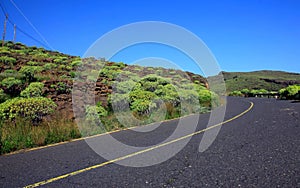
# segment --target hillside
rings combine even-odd
[[[219,104],[219,99],[216,94],[208,90],[208,85],[206,79],[199,75],[179,70],[156,67],[146,67],[135,65],[127,65],[121,62],[110,62],[103,59],[88,58],[82,59],[78,57],[34,47],[29,47],[20,43],[6,42],[4,47],[0,47],[0,153],[5,153],[24,148],[39,146],[103,132],[130,126],[136,126],[162,120],[176,118],[189,114],[206,112]],[[81,97],[87,93],[95,96],[94,102]],[[74,120],[78,120],[84,124],[80,128]],[[73,109],[80,114],[74,114]]]
[[[62,112],[68,119],[72,119],[72,114],[71,94],[73,79],[78,75],[77,68],[86,60],[81,60],[81,58],[60,53],[46,50],[42,48],[32,47],[28,47],[20,43],[14,44],[10,42],[6,42],[5,47],[0,47],[0,82],[10,77],[21,81],[20,84],[13,85],[12,87],[8,87],[4,84],[0,84],[0,87],[9,98],[17,97],[31,82],[42,82],[44,85],[42,95],[48,97],[57,104],[57,110]],[[194,82],[204,85],[206,85],[206,81],[202,76],[187,72],[176,70],[172,70],[161,68],[134,66],[129,66],[123,63],[117,63],[105,61],[100,63],[105,64],[96,82],[95,94],[96,102],[101,102],[104,106],[108,106],[108,95],[112,93],[112,87],[113,83],[119,75],[130,74],[131,78],[135,77],[142,78],[148,75],[155,74],[166,78],[170,78],[179,83],[183,80]],[[91,58],[87,60],[95,63],[96,65],[99,61]],[[28,74],[32,74],[30,79],[23,75]],[[91,73],[86,73],[86,77]]]
[[[250,90],[253,89],[265,89],[269,91],[277,91],[289,85],[300,84],[300,74],[298,73],[292,73],[280,71],[276,71],[262,70],[263,71],[245,72],[221,72],[223,75],[226,85],[227,91],[228,93],[232,91],[239,90],[246,88]],[[217,80],[218,76],[214,76],[216,77],[209,77],[209,78],[212,82],[212,84],[216,78]],[[217,88],[219,86],[212,86]]]

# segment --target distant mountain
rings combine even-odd
[[[281,71],[261,70],[262,71],[244,72],[222,72],[217,76],[210,77],[208,78],[211,82],[211,87],[213,88],[217,88],[221,86],[215,85],[213,87],[213,83],[215,83],[216,79],[223,75],[226,85],[227,92],[230,92],[236,90],[240,90],[245,88],[250,89],[265,89],[269,91],[277,91],[282,88],[286,87],[289,85],[300,84],[300,74],[298,73],[293,73]]]

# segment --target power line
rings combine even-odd
[[[9,23],[17,29],[15,30],[17,30],[29,38],[33,40],[39,44],[47,48],[53,49],[46,40],[47,45],[34,37],[19,27],[8,17],[8,19],[7,17],[8,23]],[[7,14],[8,15],[7,11],[4,6],[1,2],[0,0],[0,5],[2,12],[6,18]],[[35,30],[36,30],[34,26],[31,24]],[[19,9],[15,6],[19,11],[21,10]],[[24,18],[29,21],[26,17]],[[21,14],[24,16],[24,15],[22,12]]]
[[[36,28],[24,14],[14,2],[15,1],[11,0],[10,1],[19,12],[25,19],[35,31],[48,46],[53,50],[54,50],[45,38]]]

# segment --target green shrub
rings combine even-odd
[[[21,79],[22,77],[16,70],[8,69],[6,70],[2,73],[0,74],[0,78],[4,79],[9,77],[13,77],[17,79]]]
[[[5,47],[0,47],[0,54],[3,55],[10,54],[10,49],[9,48],[4,46]]]
[[[9,119],[11,120],[16,118],[17,117],[21,117],[27,119],[29,119],[34,122],[38,122],[41,121],[44,116],[52,113],[53,112],[56,105],[53,101],[47,98],[39,97],[37,98],[16,98],[8,100],[3,103],[0,104],[0,119],[4,120]]]
[[[200,105],[204,106],[209,107],[211,106],[212,94],[209,90],[205,89],[206,90],[201,90],[198,92],[199,96],[199,99]]]
[[[280,98],[283,99],[294,99],[299,100],[300,98],[300,85],[291,85],[287,87],[279,90]]]
[[[65,70],[66,66],[64,65],[59,65],[58,68],[60,70]]]
[[[86,116],[86,120],[89,121],[94,122],[98,120],[98,118],[106,117],[108,114],[107,110],[105,108],[100,105],[96,105],[92,106],[93,105],[87,105],[85,109]]]
[[[16,63],[16,59],[12,57],[4,56],[0,56],[0,63],[3,63],[7,65],[12,66]]]
[[[131,106],[132,111],[137,113],[140,114],[147,114],[151,113],[151,111],[157,107],[155,103],[150,100],[146,99],[137,99],[132,102],[130,108]]]
[[[242,94],[247,95],[250,93],[250,90],[246,88],[244,89],[242,89],[241,92]]]
[[[56,90],[58,94],[63,94],[68,93],[72,90],[71,89],[66,83],[62,82],[58,82],[56,86]]]
[[[27,65],[32,66],[36,66],[42,63],[38,62],[32,61],[30,61],[26,63]]]
[[[240,91],[233,91],[229,93],[229,96],[243,96],[242,92]]]
[[[44,85],[43,83],[39,82],[34,82],[30,84],[26,89],[22,91],[20,95],[21,95],[21,97],[29,98],[32,97],[40,97],[42,96],[42,92]]]
[[[16,74],[17,72],[17,71],[12,69],[8,69],[4,71],[4,74],[8,75],[11,74]]]
[[[41,52],[35,51],[33,51],[32,54],[32,58],[37,61],[41,61],[45,59],[50,57],[49,54]]]
[[[9,77],[7,78],[6,78],[1,81],[1,85],[7,88],[8,89],[12,88],[13,87],[20,86],[22,83],[22,81],[17,79],[13,77]]]
[[[71,64],[72,67],[79,66],[80,66],[82,65],[82,61],[80,60],[74,60],[76,61],[72,61]]]
[[[43,66],[44,70],[51,70],[57,67],[57,65],[53,63],[47,63]]]
[[[36,80],[35,76],[36,74],[41,72],[42,70],[43,72],[43,67],[39,66],[23,66],[19,71],[19,73],[21,73],[25,79],[26,80],[30,82],[34,81],[35,80]]]
[[[68,71],[72,70],[74,68],[71,66],[67,66],[64,68]]]
[[[136,84],[137,83],[131,80],[127,80],[129,81],[120,82],[116,84],[116,92],[121,94],[125,94],[128,93],[133,89]]]
[[[59,64],[66,64],[67,63],[67,59],[69,58],[66,57],[56,57],[53,61],[54,63]]]
[[[76,72],[72,71],[70,73],[71,78],[75,78],[76,76]]]

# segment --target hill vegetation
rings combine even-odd
[[[212,108],[219,105],[219,99],[217,95],[207,89],[206,79],[199,75],[178,70],[155,67],[147,67],[128,65],[121,63],[108,62],[103,59],[87,58],[85,59],[35,47],[28,47],[20,43],[6,42],[4,47],[0,47],[0,153],[6,153],[16,150],[48,144],[122,128],[126,126],[136,126],[166,119],[170,119],[193,113],[207,112]],[[76,88],[83,92],[89,92],[95,96],[95,101],[88,103],[82,100],[77,101],[75,108],[72,104],[72,99],[80,96],[72,92],[74,80],[76,80]],[[85,123],[86,127],[79,130],[75,122],[73,107],[84,116],[76,118]],[[94,79],[94,87],[91,87],[86,83]],[[92,72],[86,71],[81,67],[88,67]]]
[[[227,93],[229,93],[235,91],[240,91],[244,89],[253,90],[258,90],[263,89],[269,91],[277,91],[290,85],[300,84],[300,74],[298,73],[292,73],[280,71],[272,71],[262,70],[264,71],[244,72],[221,72],[224,78],[226,85]],[[218,76],[214,76],[216,77],[211,77],[207,78],[210,79],[212,83],[213,83],[216,78],[218,78]],[[212,87],[214,87],[218,88],[218,84]]]

